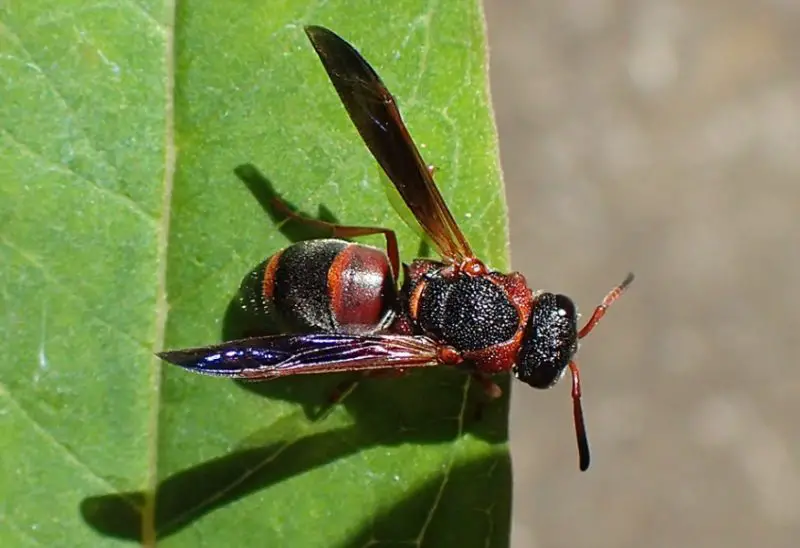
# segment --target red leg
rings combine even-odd
[[[281,200],[277,198],[273,198],[272,203],[275,208],[288,217],[299,222],[325,230],[330,231],[332,237],[345,238],[349,238],[379,234],[383,234],[386,240],[387,255],[388,255],[394,276],[398,278],[400,265],[399,250],[396,235],[392,230],[379,227],[365,227],[340,225],[319,220],[308,218],[300,215],[293,211]]]
[[[403,376],[408,372],[405,369],[397,368],[395,369],[388,369],[369,371],[363,373],[360,379],[348,380],[341,383],[336,388],[329,398],[329,403],[333,405],[340,403],[351,393],[354,391],[361,379],[366,377],[375,378],[383,377],[386,378],[395,378]]]
[[[359,380],[355,379],[348,379],[348,380],[341,382],[331,393],[328,399],[327,405],[321,408],[313,417],[313,421],[321,421],[328,417],[335,407],[338,404],[342,403],[346,397],[350,395],[357,387]]]
[[[357,387],[360,381],[366,377],[384,377],[393,378],[405,375],[408,371],[398,368],[392,369],[369,371],[365,372],[357,379],[350,379],[342,382],[336,387],[329,397],[327,406],[314,416],[314,420],[317,421],[324,419],[330,414],[336,405],[342,403]]]
[[[583,414],[581,400],[581,388],[579,368],[575,362],[570,362],[569,366],[572,376],[572,386],[573,414],[579,458],[579,467],[581,471],[587,470],[590,463],[590,455]]]
[[[502,395],[502,389],[490,378],[480,373],[473,373],[473,378],[481,387],[488,401],[492,401],[501,397]]]
[[[476,404],[474,412],[474,420],[478,421],[482,419],[484,407],[488,404],[502,396],[502,390],[498,385],[487,376],[477,372],[472,374],[472,378],[481,386],[485,397],[485,401],[480,401]]]

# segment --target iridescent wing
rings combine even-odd
[[[162,352],[158,354],[162,359],[191,371],[207,375],[252,380],[266,380],[288,375],[387,369],[401,369],[427,367],[439,365],[437,358],[437,344],[427,337],[384,334],[363,336],[343,334],[316,333],[299,335],[277,335],[244,339],[206,347]]]

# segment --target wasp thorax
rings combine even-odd
[[[575,305],[570,298],[560,294],[542,293],[537,297],[530,315],[521,347],[513,371],[518,379],[536,388],[548,388],[559,380],[577,350],[578,345],[577,330],[577,314]]]
[[[502,288],[485,277],[474,277],[462,274],[455,279],[434,276],[426,280],[423,294],[420,302],[418,320],[424,331],[441,339],[460,351],[472,351],[484,349],[510,340],[518,330],[520,315]]]

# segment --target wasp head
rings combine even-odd
[[[560,379],[578,349],[577,311],[573,301],[564,295],[549,293],[542,293],[536,299],[529,317],[522,343],[513,372],[518,379],[536,388],[543,389],[551,387]]]

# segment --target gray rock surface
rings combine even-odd
[[[631,269],[638,275],[635,283],[583,345],[580,355],[593,464],[587,473],[578,472],[567,381],[544,393],[515,383],[512,400],[512,449],[515,471],[514,547],[800,547],[800,171],[800,0],[727,1],[489,0],[486,6],[491,49],[491,78],[510,208],[513,266],[525,273],[533,287],[568,293],[587,315],[603,295]]]

